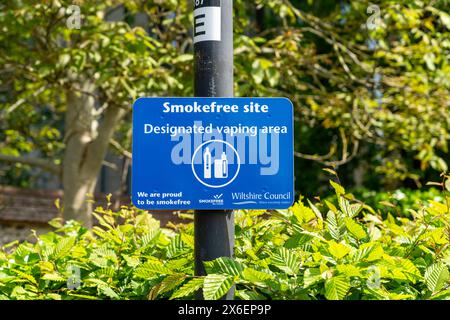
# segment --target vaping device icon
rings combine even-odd
[[[204,173],[204,178],[207,179],[211,178],[211,163],[212,165],[211,158],[211,154],[208,146],[206,149],[203,155]]]
[[[222,152],[220,159],[214,159],[214,178],[228,178],[228,161],[225,152]],[[212,163],[213,163],[209,147],[206,148],[203,154],[203,173],[205,179],[210,179],[212,176]]]
[[[217,178],[227,178],[228,176],[228,163],[227,158],[225,152],[222,152],[221,158],[219,159],[214,160],[214,177]]]

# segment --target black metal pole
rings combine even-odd
[[[195,70],[194,91],[195,97],[233,97],[233,17],[232,0],[199,0],[194,2],[194,58]],[[232,257],[234,245],[234,215],[232,210],[210,211],[197,210],[194,214],[195,244],[195,275],[206,275],[203,263],[220,257]],[[234,287],[222,298],[228,300],[234,299]],[[218,6],[220,10],[220,20],[216,16]],[[202,299],[201,293],[196,297]],[[217,23],[220,23],[220,29],[218,29]],[[210,7],[215,7],[212,11]],[[206,7],[210,9],[201,9]]]

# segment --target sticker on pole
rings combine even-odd
[[[294,202],[293,169],[293,105],[287,98],[139,98],[134,102],[133,109],[132,184],[132,201],[135,206],[142,209],[165,209],[169,210],[190,209],[280,209],[289,207]]]
[[[199,42],[206,41],[221,41],[221,13],[220,0],[194,0],[194,34],[193,41],[194,39],[194,44]]]

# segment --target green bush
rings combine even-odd
[[[201,289],[206,299],[219,299],[235,283],[237,299],[450,299],[449,276],[450,255],[449,244],[450,197],[442,195],[442,201],[428,200],[427,206],[411,211],[411,218],[387,216],[385,220],[372,208],[346,195],[343,187],[333,182],[337,206],[326,200],[316,203],[302,199],[288,210],[280,210],[271,212],[242,210],[236,213],[235,259],[221,258],[205,263],[208,275],[204,277],[193,277],[193,224],[171,225],[162,229],[158,222],[145,212],[123,206],[119,213],[98,207],[95,214],[100,224],[89,231],[73,220],[63,225],[59,220],[51,221],[55,231],[35,237],[37,242],[14,243],[4,247],[0,253],[0,299],[192,299],[195,291]]]
[[[401,188],[393,191],[378,191],[363,189],[358,189],[352,190],[352,194],[359,200],[372,207],[375,211],[379,211],[385,218],[389,213],[396,216],[412,217],[411,210],[418,210],[429,205],[429,200],[432,200],[440,202],[444,200],[444,197],[441,191],[435,188],[430,188],[426,190],[420,189],[414,190],[405,188]],[[335,197],[326,198],[326,199],[335,203]]]

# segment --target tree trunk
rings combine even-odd
[[[67,109],[65,121],[66,132],[65,137],[66,146],[63,164],[63,175],[62,179],[64,192],[63,207],[63,216],[66,221],[72,219],[80,221],[87,227],[92,227],[92,203],[88,201],[88,195],[93,195],[100,170],[108,148],[109,142],[113,135],[116,126],[125,113],[125,110],[110,106],[105,110],[101,124],[97,125],[94,113],[95,113],[94,85],[88,81],[83,81],[78,90],[67,90]]]

